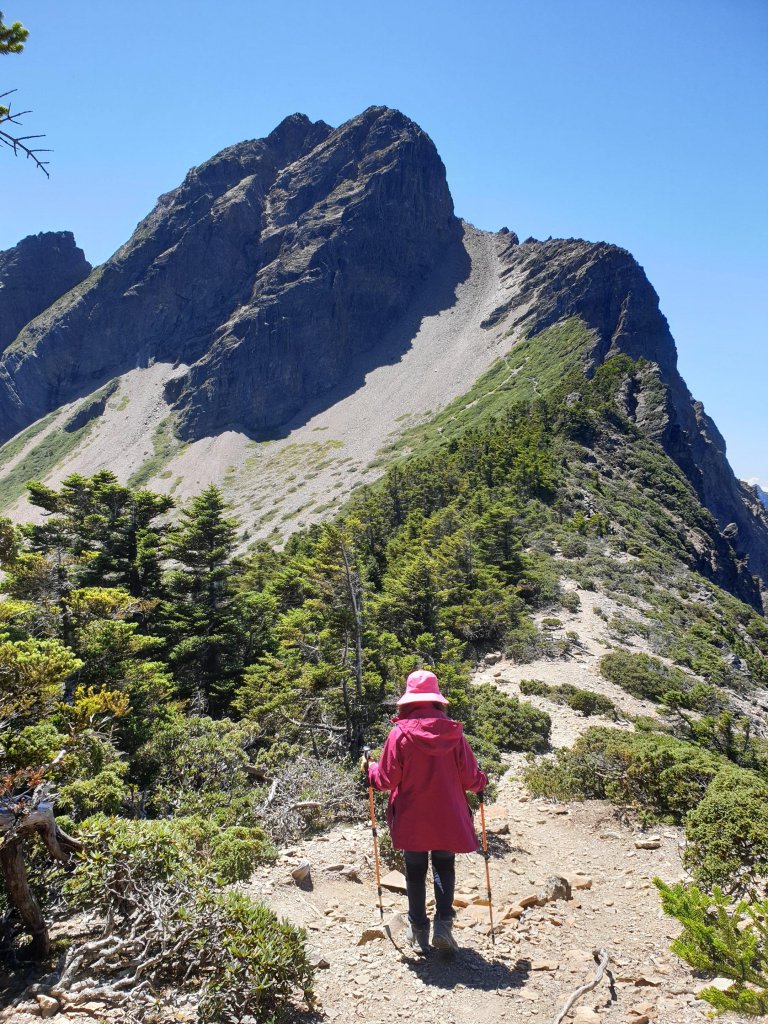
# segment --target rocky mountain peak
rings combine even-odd
[[[375,105],[335,128],[299,113],[288,116],[264,138],[236,143],[190,171],[179,186],[161,197],[124,246],[84,281],[67,293],[15,334],[42,306],[7,329],[0,366],[0,442],[76,398],[97,395],[89,409],[105,409],[101,388],[115,378],[152,367],[158,393],[140,423],[128,473],[150,454],[145,424],[190,443],[234,433],[242,443],[295,434],[320,411],[348,403],[334,421],[334,432],[359,440],[360,404],[376,410],[377,426],[367,423],[370,467],[410,418],[440,407],[467,392],[494,361],[507,357],[522,340],[546,346],[549,330],[573,320],[587,336],[581,367],[588,377],[615,355],[643,361],[626,382],[625,415],[674,460],[716,522],[718,566],[700,569],[756,601],[753,573],[768,580],[768,520],[752,489],[737,482],[727,462],[724,440],[678,373],[676,347],[655,291],[632,254],[615,245],[578,239],[524,240],[512,232],[482,233],[456,219],[443,164],[428,134],[398,110]],[[733,564],[736,577],[725,580],[720,564]],[[352,410],[372,375],[378,380]]]
[[[92,270],[81,249],[77,247],[72,231],[41,233],[24,238],[16,246],[0,253],[0,352],[13,341],[24,326],[66,292],[81,282]]]
[[[7,438],[38,417],[134,367],[160,361],[190,364],[190,371],[174,381],[168,395],[177,408],[182,435],[195,438],[230,426],[258,434],[280,425],[308,399],[340,382],[352,358],[377,346],[418,287],[460,235],[442,163],[429,137],[400,112],[373,106],[335,130],[299,114],[287,118],[265,139],[236,144],[189,172],[179,188],[164,195],[123,247],[73,296],[67,296],[21,337],[0,366],[0,437]]]

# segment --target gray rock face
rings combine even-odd
[[[265,199],[259,243],[259,269],[246,302],[221,326],[204,356],[185,376],[174,380],[166,392],[181,413],[182,435],[190,439],[233,426],[260,434],[284,422],[308,400],[342,380],[351,361],[374,348],[394,321],[404,312],[412,295],[451,248],[460,245],[460,225],[456,219],[442,164],[428,136],[399,113],[373,108],[343,126],[279,174]]]
[[[274,429],[312,397],[338,383],[354,355],[373,349],[422,281],[460,236],[442,163],[429,137],[400,113],[379,107],[370,109],[336,130],[298,114],[288,118],[266,139],[234,145],[190,173],[178,189],[162,197],[125,246],[93,274],[76,296],[66,296],[22,333],[0,362],[0,440],[4,440],[50,409],[95,389],[117,374],[152,360],[192,363],[190,371],[173,382],[168,395],[178,410],[180,434],[191,439],[232,427],[258,434]]]
[[[64,294],[85,279],[92,270],[82,250],[76,246],[74,236],[70,231],[42,233],[26,237],[11,249],[0,252],[0,351],[4,350],[16,337],[22,328]]]

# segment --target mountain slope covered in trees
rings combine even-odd
[[[4,664],[18,681],[5,698],[15,737],[4,745],[4,770],[18,807],[28,801],[43,777],[58,793],[56,811],[63,836],[90,851],[65,886],[67,904],[122,916],[111,873],[132,858],[137,837],[147,852],[150,890],[163,886],[171,908],[181,896],[166,874],[169,856],[204,929],[210,913],[249,950],[263,932],[228,903],[211,908],[197,888],[199,872],[227,881],[246,876],[273,846],[305,828],[295,798],[322,806],[313,825],[362,813],[361,794],[343,766],[365,743],[380,743],[404,675],[419,663],[433,666],[476,748],[493,774],[501,771],[503,751],[546,751],[550,717],[490,687],[470,686],[470,665],[498,648],[520,663],[535,658],[568,659],[579,637],[558,637],[535,623],[534,613],[569,603],[561,576],[614,595],[628,611],[615,630],[628,641],[642,627],[661,660],[640,664],[624,642],[627,661],[605,666],[613,679],[670,709],[668,724],[640,727],[617,753],[610,733],[589,735],[568,761],[543,763],[530,780],[539,791],[576,793],[595,773],[581,767],[584,752],[630,760],[661,754],[681,777],[672,790],[644,769],[644,789],[615,797],[678,819],[697,810],[711,781],[713,808],[698,827],[703,877],[719,877],[706,826],[728,771],[747,788],[759,784],[766,754],[762,711],[768,674],[768,628],[762,615],[712,582],[723,577],[754,600],[754,583],[678,466],[626,416],[625,394],[647,368],[623,355],[610,359],[588,378],[571,359],[592,337],[581,322],[570,320],[549,328],[547,352],[564,352],[546,393],[510,394],[492,373],[466,398],[408,440],[418,452],[399,460],[332,521],[295,534],[282,552],[262,542],[247,556],[238,555],[236,528],[215,488],[208,488],[173,523],[167,516],[169,498],[123,487],[108,473],[67,480],[61,489],[33,486],[30,499],[49,514],[42,525],[4,529]],[[248,984],[248,966],[236,956],[219,966],[234,991]],[[217,973],[207,986],[202,1009],[216,1019],[222,1013]],[[178,984],[183,963],[161,960],[157,976]],[[107,849],[106,874],[94,873],[93,852]],[[62,883],[50,877],[37,891],[50,900]],[[150,897],[140,887],[123,905],[134,908]],[[86,956],[77,975],[97,987]],[[309,983],[299,973],[274,995]],[[690,758],[699,788],[684,780]]]

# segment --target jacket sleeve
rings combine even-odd
[[[395,727],[390,732],[385,742],[379,762],[371,762],[369,766],[369,781],[376,790],[391,790],[397,787],[401,779],[402,773],[402,767],[399,760],[399,754],[397,741],[400,731]]]
[[[459,751],[459,768],[462,786],[465,791],[479,792],[485,789],[489,783],[486,775],[479,767],[467,740],[462,737],[462,741]]]

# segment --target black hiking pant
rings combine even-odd
[[[430,853],[415,851],[403,851],[407,894],[409,906],[408,917],[413,926],[419,928],[428,927],[429,921],[426,912],[426,878]],[[435,900],[436,904],[436,918],[444,920],[450,920],[454,917],[452,908],[455,884],[455,853],[439,850],[431,853]]]

